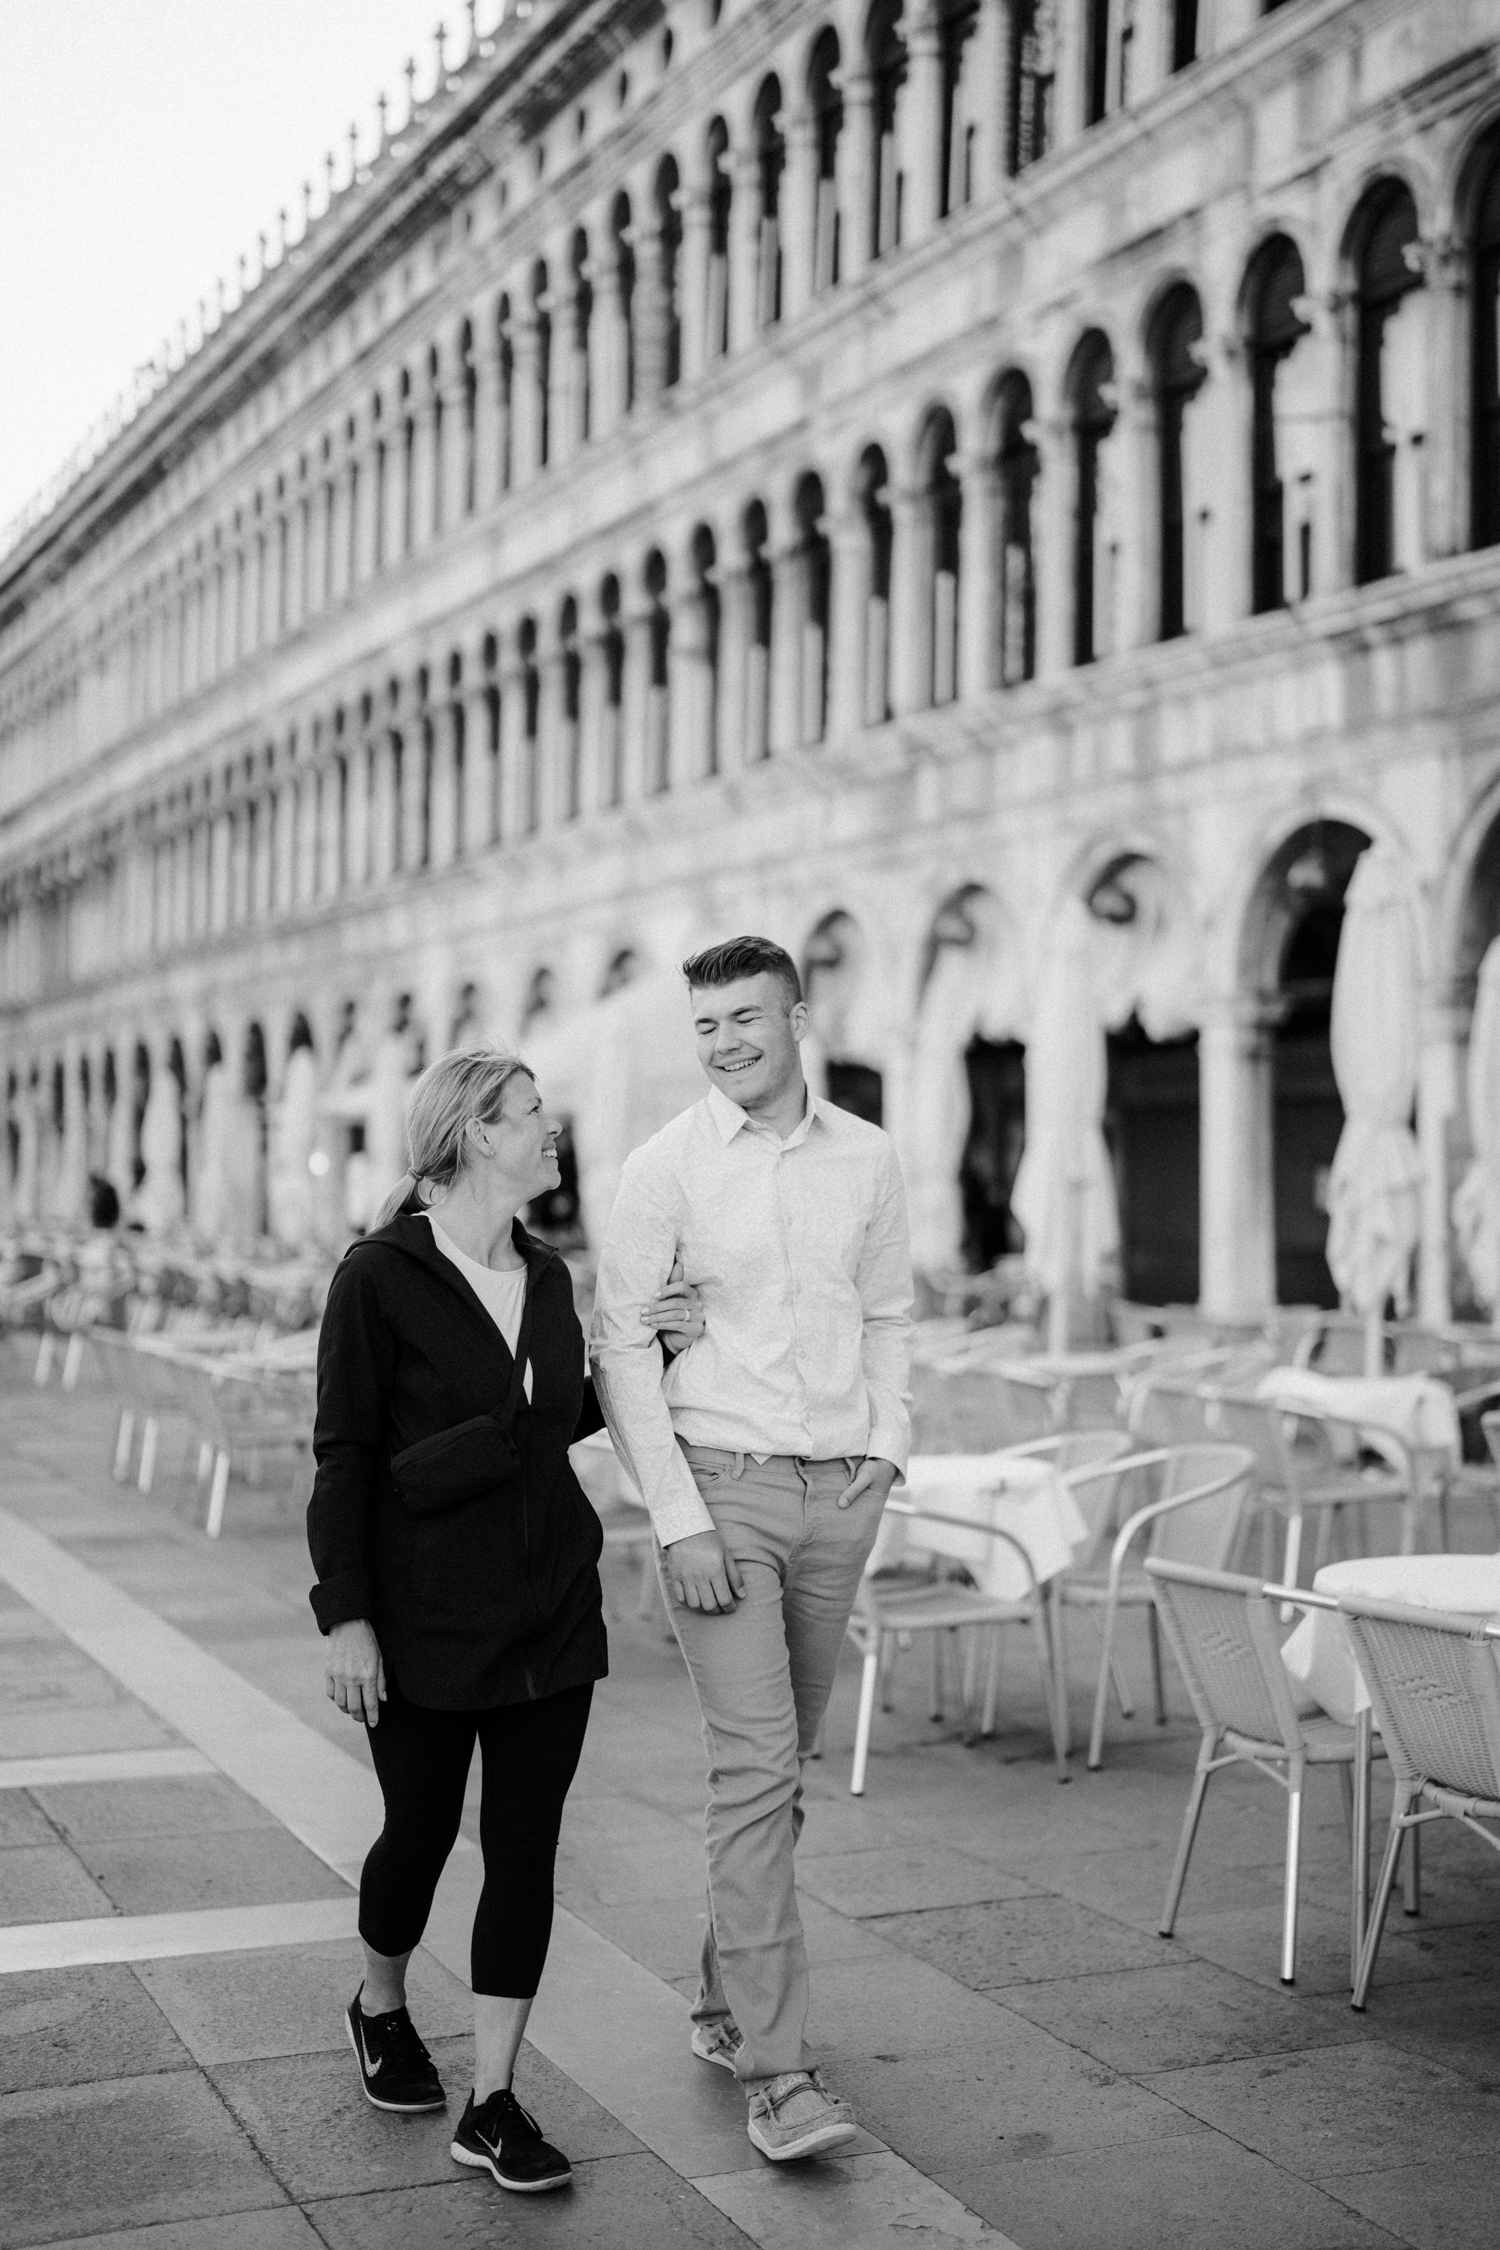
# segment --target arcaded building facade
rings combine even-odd
[[[70,1216],[91,1168],[114,1176],[149,1225],[221,1236],[338,1232],[356,1170],[390,1170],[389,1095],[420,1056],[481,1032],[518,1040],[717,935],[770,930],[805,963],[828,1084],[895,1132],[909,1176],[918,1258],[936,1271],[1016,1246],[1008,1196],[1025,1129],[1026,1053],[1058,916],[1081,901],[1094,933],[1128,1289],[1237,1311],[1328,1294],[1320,1194],[1338,1125],[1326,1026],[1344,883],[1370,838],[1402,854],[1422,931],[1423,1311],[1463,1298],[1448,1208],[1470,1141],[1462,1066],[1477,965],[1500,920],[1500,0],[534,0],[440,59],[433,84],[251,275],[244,294],[0,560],[0,1203],[14,1220]]]

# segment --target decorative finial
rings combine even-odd
[[[477,24],[478,0],[465,0],[468,23],[468,42],[466,60],[472,58],[478,48],[478,33]]]
[[[185,317],[179,323],[178,349],[179,353],[179,365],[185,364],[189,354],[188,329]]]
[[[245,253],[239,253],[237,260],[237,296],[241,302],[245,296],[247,291],[247,258]]]
[[[225,317],[226,303],[226,284],[223,277],[219,277],[216,283],[216,316],[215,325],[216,329],[222,326]]]
[[[380,145],[383,147],[388,137],[388,98],[383,89],[377,94],[376,101]]]
[[[303,230],[304,236],[310,231],[312,220],[313,186],[310,180],[305,180],[302,184],[303,214]]]
[[[441,86],[446,70],[445,46],[446,42],[446,27],[440,20],[435,29],[434,38],[436,54],[437,84]]]
[[[325,152],[324,164],[325,178],[325,209],[331,204],[334,194],[335,159],[332,151]]]
[[[406,81],[408,106],[406,123],[410,123],[416,112],[415,81],[417,70],[415,59],[409,56],[404,66],[403,73]]]
[[[357,122],[351,121],[347,135],[350,157],[350,185],[354,184],[358,174],[359,165],[358,144],[359,135]]]
[[[278,224],[278,262],[285,261],[288,249],[288,214],[285,206],[279,208],[277,216]]]
[[[258,263],[257,284],[264,279],[267,269],[268,238],[265,230],[259,230],[257,235],[258,255]]]

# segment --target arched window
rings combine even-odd
[[[1085,47],[1085,123],[1091,125],[1101,121],[1109,109],[1110,73],[1110,34],[1111,0],[1085,0],[1084,15]]]
[[[1174,72],[1187,67],[1196,59],[1198,51],[1198,0],[1174,0],[1172,15],[1172,54],[1171,67]]]
[[[871,81],[876,160],[870,185],[871,201],[869,227],[871,256],[878,257],[900,244],[902,233],[902,177],[899,158],[898,119],[900,96],[907,74],[907,52],[901,26],[903,0],[874,0],[867,29],[867,58]]]
[[[1186,576],[1190,542],[1189,512],[1204,496],[1192,491],[1187,470],[1186,424],[1193,400],[1206,378],[1193,352],[1202,335],[1201,307],[1195,291],[1185,283],[1170,289],[1155,313],[1147,339],[1157,423],[1158,638],[1165,640],[1181,635],[1187,629]]]
[[[611,225],[620,357],[618,373],[621,411],[629,412],[636,397],[636,347],[634,309],[636,271],[631,236],[631,208],[628,196],[623,191],[616,196],[611,215]]]
[[[890,718],[890,607],[893,525],[886,458],[880,446],[871,446],[862,454],[856,484],[857,503],[866,528],[868,576],[865,607],[861,717],[866,725],[882,724]]]
[[[1477,548],[1500,543],[1500,136],[1492,135],[1474,208],[1472,251],[1473,358],[1472,363],[1472,482],[1471,545]]]
[[[702,771],[707,775],[717,774],[720,767],[718,729],[722,626],[720,597],[715,573],[716,544],[712,530],[702,523],[693,532],[690,551],[696,598],[699,608],[699,642],[704,670],[703,690],[699,718],[702,729]]]
[[[551,344],[552,338],[547,265],[539,259],[533,269],[531,288],[533,317],[535,322],[536,444],[536,466],[547,466],[551,450]]]
[[[1246,306],[1252,402],[1252,609],[1258,615],[1310,594],[1312,583],[1311,459],[1304,466],[1298,442],[1311,434],[1307,429],[1288,430],[1284,408],[1292,402],[1283,367],[1309,329],[1294,308],[1306,291],[1302,261],[1294,244],[1286,236],[1276,236],[1262,246],[1247,277]]]
[[[919,472],[922,503],[914,519],[914,535],[925,551],[913,557],[914,567],[929,589],[926,660],[918,684],[924,704],[943,705],[956,697],[958,670],[958,611],[962,493],[952,462],[958,446],[952,418],[946,409],[937,409],[928,419],[919,449]]]
[[[647,794],[663,793],[670,785],[670,649],[671,621],[666,599],[667,576],[666,563],[661,551],[653,549],[645,559],[644,584],[649,603],[648,634],[648,676],[645,702],[646,734],[644,764],[644,786]]]
[[[626,646],[621,621],[621,598],[618,578],[610,572],[601,583],[599,603],[603,625],[601,651],[603,677],[603,704],[600,750],[600,798],[605,807],[618,807],[623,796],[623,713]]]
[[[1005,121],[1007,175],[1014,176],[1045,154],[1052,139],[1052,116],[1056,47],[1056,0],[1012,0],[1009,16],[1009,114]]]
[[[808,103],[816,135],[817,167],[813,221],[813,288],[818,293],[838,284],[840,265],[840,219],[838,197],[838,149],[843,120],[842,94],[836,81],[841,52],[836,32],[827,27],[813,46],[808,75]]]
[[[575,231],[570,256],[572,283],[570,343],[573,363],[571,389],[573,421],[572,437],[575,445],[586,443],[592,431],[592,373],[590,347],[593,295],[589,269],[589,247],[587,233],[581,228]]]
[[[1357,282],[1358,313],[1355,418],[1356,524],[1355,578],[1361,584],[1380,579],[1399,567],[1396,479],[1400,394],[1410,383],[1406,326],[1399,318],[1404,298],[1420,284],[1420,275],[1407,263],[1405,252],[1417,239],[1417,217],[1412,197],[1403,182],[1383,181],[1366,197],[1352,234]]]
[[[540,826],[541,810],[540,675],[537,659],[537,626],[534,617],[528,616],[521,620],[518,632],[519,686],[522,697],[523,797],[522,827],[525,834],[535,833]]]
[[[1067,388],[1073,429],[1075,490],[1073,591],[1074,607],[1073,653],[1075,664],[1089,663],[1113,646],[1113,600],[1114,596],[1111,513],[1101,479],[1103,451],[1114,425],[1113,358],[1107,339],[1098,331],[1089,332],[1075,352]]]
[[[679,177],[675,160],[667,154],[658,167],[655,183],[657,235],[656,253],[658,262],[656,318],[659,325],[657,344],[659,355],[658,380],[662,389],[677,384],[681,369],[680,268],[682,222],[678,199]]]
[[[994,575],[997,610],[994,640],[998,685],[1012,686],[1034,677],[1036,630],[1032,511],[1039,461],[1031,434],[1033,393],[1025,375],[1015,370],[1001,378],[996,397],[995,438],[996,507],[995,512],[996,553]]]
[[[800,614],[798,726],[800,743],[806,746],[824,741],[827,732],[830,643],[831,547],[824,525],[824,490],[818,475],[810,473],[800,479],[794,495],[793,511],[797,529],[797,572]]]
[[[514,401],[514,353],[509,295],[501,295],[496,312],[497,336],[498,390],[497,410],[499,417],[497,448],[501,491],[512,489],[514,467],[513,423]]]
[[[768,555],[769,533],[766,511],[759,499],[748,504],[743,521],[745,560],[746,642],[744,744],[747,763],[766,758],[770,747],[770,674],[773,610],[773,575]]]
[[[427,466],[426,522],[421,526],[422,537],[429,538],[444,528],[444,505],[446,449],[453,440],[443,394],[442,370],[436,346],[427,355],[425,378],[430,451]],[[331,599],[334,582],[334,522],[336,502],[336,481],[331,469],[327,486],[327,528],[324,545],[325,578],[323,600]],[[329,443],[325,440],[325,459],[330,454]]]
[[[727,126],[720,116],[710,122],[707,140],[708,204],[709,210],[705,353],[710,362],[727,352],[729,335],[729,251],[733,188],[728,158],[729,142]]]
[[[560,652],[559,758],[563,818],[576,819],[581,811],[581,693],[582,664],[578,641],[578,605],[573,595],[566,596],[559,612],[558,637]]]
[[[941,163],[939,187],[939,213],[942,217],[970,203],[973,194],[976,123],[983,110],[973,87],[965,81],[966,54],[979,23],[979,0],[941,0],[940,29],[943,81]]]
[[[773,73],[764,80],[756,100],[753,127],[757,166],[756,288],[755,323],[760,328],[775,324],[781,317],[782,256],[779,220],[780,187],[786,159],[785,142],[780,123],[782,100],[779,80]]]
[[[463,514],[472,514],[476,506],[477,494],[476,428],[477,378],[474,360],[472,328],[467,319],[463,324],[459,341],[460,385],[462,424],[463,468],[461,502]]]

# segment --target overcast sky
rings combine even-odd
[[[358,121],[365,149],[373,141],[376,93],[389,92],[394,125],[404,112],[403,60],[416,53],[419,93],[432,83],[435,22],[448,20],[450,60],[463,51],[467,16],[461,0],[0,0],[0,83],[7,97],[0,163],[0,527],[42,485],[132,376],[226,276],[286,205],[295,230],[303,179],[312,179],[321,200],[324,150],[334,148],[345,176],[350,121]],[[500,16],[499,0],[479,0],[481,31]]]

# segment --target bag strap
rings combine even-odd
[[[523,1393],[525,1371],[528,1363],[533,1305],[533,1267],[527,1263],[522,1316],[513,1353],[512,1374],[505,1398],[492,1413],[492,1418],[508,1434]]]

